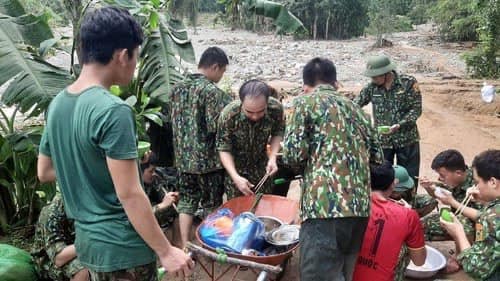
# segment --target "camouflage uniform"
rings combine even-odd
[[[64,211],[64,207],[62,198],[60,194],[56,194],[51,203],[43,208],[40,214],[36,228],[34,244],[31,252],[39,275],[41,279],[47,279],[57,281],[63,281],[70,280],[75,274],[84,269],[77,257],[62,267],[57,269],[54,262],[56,255],[60,253],[64,248],[73,244],[75,239],[74,224],[72,220],[68,219]]]
[[[445,230],[443,230],[440,224],[440,214],[434,213],[422,218],[422,222],[424,227],[424,231],[425,239],[430,241],[443,240],[441,239],[451,240],[451,239]],[[474,186],[474,182],[472,173],[472,169],[468,168],[466,172],[466,178],[464,182],[451,190],[453,196],[458,202],[462,202],[466,195],[467,188]],[[459,219],[462,223],[464,227],[465,231],[468,236],[473,237],[474,233],[474,222],[463,216],[460,216]],[[480,209],[482,208],[480,204],[473,202],[469,202],[468,206],[476,209]],[[456,211],[453,207],[452,212]]]
[[[231,97],[218,88],[215,84],[200,74],[190,74],[186,79],[175,86],[171,93],[171,116],[174,138],[175,165],[179,173],[179,183],[180,201],[177,207],[180,213],[194,214],[198,208],[201,198],[210,198],[211,202],[201,202],[202,206],[209,209],[214,209],[222,203],[223,188],[223,170],[215,146],[215,140],[217,128],[217,120],[222,109],[231,101]],[[208,192],[209,196],[203,195]]]
[[[293,102],[294,108],[287,125],[283,153],[284,162],[292,165],[299,164],[305,167],[302,186],[301,207],[301,215],[303,220],[314,218],[369,217],[370,174],[369,163],[374,162],[381,163],[383,159],[383,154],[377,138],[377,134],[371,125],[368,117],[352,102],[338,94],[332,86],[321,85],[311,94],[297,97]]]
[[[463,267],[463,270],[473,277],[479,280],[500,280],[500,272],[499,274],[500,263],[500,199],[496,199],[495,201],[489,203],[482,211],[476,224],[476,236],[474,244],[469,248],[460,253],[457,258],[460,263]]]
[[[177,211],[172,207],[172,206],[161,210],[156,207],[157,204],[161,203],[163,199],[167,192],[171,192],[175,190],[176,180],[171,178],[164,175],[164,168],[156,168],[157,171],[162,171],[157,173],[158,177],[153,177],[153,184],[144,184],[145,193],[146,193],[150,201],[153,206],[153,211],[156,218],[159,224],[163,228],[167,228],[173,224],[178,215]]]
[[[120,270],[111,272],[97,272],[90,270],[90,280],[93,281],[158,281],[158,271],[155,263],[152,263],[141,266],[138,266],[133,268]]]
[[[284,109],[280,102],[270,96],[267,106],[267,111],[264,117],[257,122],[250,121],[241,109],[241,101],[237,100],[232,102],[224,108],[219,119],[216,145],[218,151],[223,151],[230,152],[233,157],[236,170],[240,175],[248,179],[250,183],[257,184],[266,172],[266,167],[268,159],[266,152],[266,146],[271,137],[283,137],[285,128]],[[234,185],[231,178],[228,175],[225,180],[226,192],[228,199],[243,195]],[[264,193],[271,193],[271,180],[268,180],[261,191]]]
[[[368,84],[353,101],[362,107],[372,102],[374,120],[375,126],[391,126],[398,123],[400,126],[399,130],[392,134],[381,134],[380,139],[381,145],[384,150],[384,157],[393,164],[395,153],[397,157],[397,164],[405,167],[410,175],[414,177],[419,175],[420,156],[419,145],[419,135],[416,122],[422,112],[422,97],[415,78],[407,75],[400,75],[393,71],[394,77],[394,81],[391,89],[387,90],[382,86],[380,87],[373,83]]]

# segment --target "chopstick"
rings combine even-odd
[[[254,193],[257,193],[263,186],[265,182],[266,182],[270,175],[268,174],[270,173],[266,173],[259,182],[254,188]]]
[[[469,192],[468,192],[465,197],[460,204],[461,204],[457,210],[455,212],[455,216],[457,216],[461,215],[469,203],[472,198],[472,194]],[[476,187],[475,185],[471,190],[471,191],[475,189]]]
[[[448,189],[453,189],[450,186],[443,182],[439,181],[428,181],[432,184],[444,187]],[[413,177],[417,179],[417,180],[421,180],[423,179],[417,176],[415,176]]]

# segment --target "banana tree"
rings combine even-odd
[[[286,8],[283,4],[272,1],[264,0],[243,0],[244,5],[245,9],[254,13],[258,15],[274,19],[274,24],[276,25],[278,34],[293,34],[297,32],[301,32],[305,33],[307,30],[301,21]]]

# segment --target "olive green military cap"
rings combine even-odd
[[[380,56],[375,56],[368,58],[366,66],[366,70],[364,71],[363,75],[369,77],[375,77],[389,72],[396,69],[396,66],[390,60],[386,55],[378,55]]]

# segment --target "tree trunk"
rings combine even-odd
[[[324,35],[325,40],[328,40],[329,32],[329,23],[331,15],[331,13],[329,10],[328,15],[325,26],[325,37]]]
[[[316,12],[315,13],[315,14],[313,26],[313,40],[316,40],[317,38],[317,26],[318,16]]]

